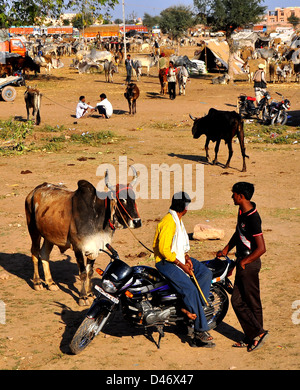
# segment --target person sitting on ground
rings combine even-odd
[[[104,118],[108,119],[112,116],[113,112],[113,108],[111,103],[108,100],[106,94],[102,93],[100,96],[100,102],[96,104],[94,111],[98,110],[99,114]]]
[[[213,348],[212,337],[208,332],[209,328],[202,304],[200,293],[195,284],[190,277],[195,277],[206,299],[208,299],[212,277],[212,272],[203,264],[199,261],[189,256],[189,239],[181,218],[187,213],[187,208],[191,200],[188,194],[184,192],[177,192],[173,197],[169,212],[165,216],[157,225],[153,245],[156,267],[162,275],[166,277],[174,288],[181,296],[185,306],[182,310],[194,324],[194,338],[190,346],[198,346],[196,341],[200,341],[200,347],[205,345]]]
[[[88,101],[88,103],[85,102],[85,96],[80,96],[79,101],[76,108],[76,118],[78,119],[83,117],[87,112],[89,108],[92,109],[94,109],[93,108]]]

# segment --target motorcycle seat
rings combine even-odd
[[[215,258],[215,259],[204,261],[202,262],[212,271],[213,275],[213,279],[214,278],[221,276],[224,272],[225,271],[228,264],[227,261],[224,261],[218,258]]]
[[[250,101],[256,101],[256,98],[254,97],[247,96],[247,100]]]

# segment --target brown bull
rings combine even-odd
[[[106,192],[99,198],[93,185],[87,181],[79,180],[77,191],[72,191],[64,187],[46,183],[40,185],[30,192],[26,198],[25,207],[28,228],[32,243],[31,250],[34,269],[33,281],[34,289],[39,290],[44,289],[39,275],[38,266],[39,258],[42,262],[45,278],[45,283],[49,290],[57,290],[58,288],[52,278],[49,265],[49,256],[54,245],[58,246],[62,253],[69,248],[73,249],[79,269],[79,274],[81,281],[81,288],[79,300],[80,305],[88,304],[87,299],[92,295],[91,282],[94,262],[98,255],[99,249],[103,249],[107,243],[111,242],[116,228],[137,228],[141,226],[141,220],[136,209],[135,196],[132,187],[133,182],[127,185],[118,185],[113,191],[108,182],[108,174],[105,178],[107,187],[111,189],[110,193]],[[44,239],[42,247],[40,245],[42,237]],[[137,172],[134,170],[135,178]]]
[[[161,87],[161,89],[160,93],[164,95],[165,94],[167,93],[168,85],[166,70],[166,68],[164,68],[159,70],[159,79]]]

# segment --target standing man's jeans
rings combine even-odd
[[[232,306],[244,332],[246,337],[249,341],[261,334],[265,332],[263,325],[263,319],[262,306],[260,297],[259,274],[261,267],[261,260],[257,259],[251,263],[245,265],[245,269],[241,268],[239,258],[237,261],[235,280],[231,300]]]
[[[169,95],[171,100],[174,100],[176,96],[176,82],[168,82],[168,89]]]
[[[194,329],[196,331],[208,331],[209,329],[202,305],[202,298],[200,297],[200,293],[197,287],[187,274],[174,264],[165,260],[161,260],[160,262],[156,263],[156,267],[159,271],[162,274],[167,278],[175,289],[181,296],[188,311],[197,315],[195,322]],[[203,264],[195,259],[191,258],[194,269],[194,274],[199,284],[206,299],[208,299],[212,277],[212,272]]]

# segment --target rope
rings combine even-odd
[[[43,97],[60,106],[73,112],[74,112],[74,109],[70,109],[70,108],[63,105],[59,103],[58,103],[55,101],[51,99],[43,94],[42,95]]]
[[[118,203],[116,203],[116,208],[118,209],[119,213],[121,216],[125,224],[129,230],[130,232],[137,241],[147,250],[152,253],[154,253],[154,252],[141,242],[132,231],[132,230],[127,223],[120,210],[118,206]]]

